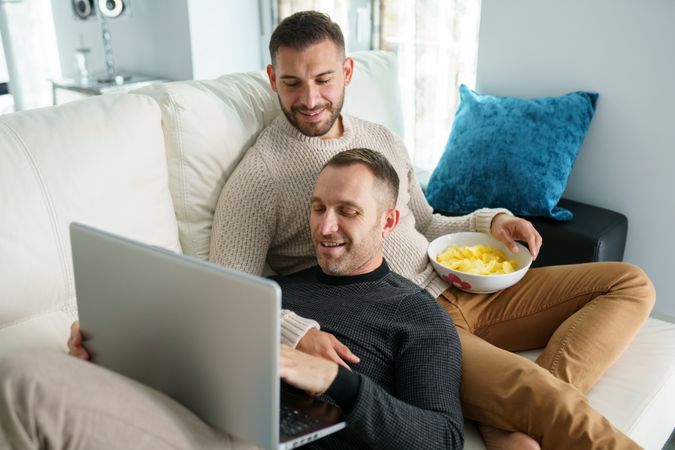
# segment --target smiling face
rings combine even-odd
[[[364,164],[354,164],[339,167],[328,166],[323,169],[318,178],[312,199],[310,221],[312,241],[318,262],[324,273],[337,276],[357,275],[371,272],[380,266],[383,259],[381,250],[382,242],[394,229],[398,223],[399,212],[394,208],[389,208],[383,205],[383,199],[388,197],[383,192],[386,188]]]
[[[344,99],[345,87],[351,80],[354,62],[349,58],[343,58],[342,51],[331,41],[326,39],[301,50],[297,50],[287,47],[280,47],[276,53],[273,66],[269,64],[267,71],[272,89],[277,93],[281,108],[290,123],[303,134],[313,137],[317,136],[326,139],[336,138],[342,135],[340,115]]]

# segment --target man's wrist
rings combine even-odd
[[[511,214],[507,209],[499,208],[482,208],[474,211],[474,220],[473,231],[489,234],[491,233],[492,222],[495,216],[501,213]]]
[[[314,332],[319,332],[319,328],[309,328],[298,340],[294,348],[298,350],[302,351],[306,353],[312,353],[306,344],[307,340],[306,338],[310,339],[310,335]]]
[[[282,317],[281,322],[281,343],[290,346],[291,348],[295,348],[301,339],[305,336],[307,332],[313,329],[321,330],[319,323],[313,320],[304,318],[288,310]]]
[[[492,215],[490,218],[489,224],[486,230],[477,230],[482,231],[486,233],[493,234],[493,228],[496,220],[500,220],[504,216],[513,217],[513,214],[509,210],[502,208],[496,209],[491,209]],[[501,215],[500,219],[496,219]]]
[[[505,214],[505,212],[500,212],[502,211],[498,212],[492,217],[490,224],[490,233],[492,233],[492,230],[495,223],[495,220],[500,216]]]

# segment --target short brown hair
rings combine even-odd
[[[386,197],[384,199],[384,206],[390,208],[395,207],[397,200],[400,181],[397,173],[391,164],[384,155],[379,152],[365,148],[355,148],[340,152],[323,165],[322,170],[327,167],[343,167],[357,164],[361,164],[367,167],[374,177],[384,185]]]
[[[344,58],[345,47],[344,38],[339,25],[332,21],[330,17],[326,14],[315,11],[301,11],[287,17],[281,21],[272,34],[269,45],[270,57],[274,66],[276,54],[280,47],[287,47],[296,50],[303,50],[312,45],[327,39],[333,42],[341,52]]]

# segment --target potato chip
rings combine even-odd
[[[482,275],[505,274],[518,270],[518,259],[507,259],[506,255],[501,251],[493,247],[481,244],[475,244],[477,245],[461,247],[453,246],[440,253],[436,258],[437,262],[451,269],[468,273]]]

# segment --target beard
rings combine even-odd
[[[331,102],[321,105],[310,110],[300,107],[291,107],[290,111],[284,107],[279,96],[279,103],[284,114],[291,125],[304,135],[310,137],[319,137],[328,133],[332,128],[338,118],[339,118],[344,101],[344,88],[336,106]],[[323,109],[328,113],[328,118],[316,123],[309,123],[302,120],[300,111],[312,113],[320,110]]]
[[[381,242],[377,237],[379,234],[380,229],[376,224],[369,232],[358,244],[354,244],[350,239],[339,239],[345,242],[345,252],[337,258],[331,258],[321,254],[318,250],[320,245],[319,240],[324,240],[327,238],[314,236],[313,241],[315,248],[317,257],[317,261],[323,272],[328,275],[337,276],[351,276],[358,272],[372,260],[373,256],[381,250]]]

